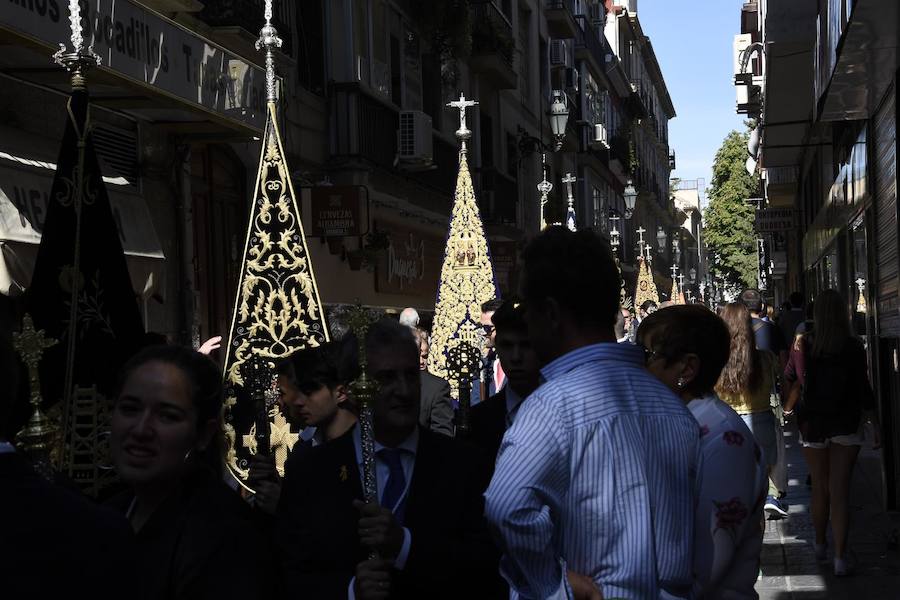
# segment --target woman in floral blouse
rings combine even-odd
[[[697,305],[667,307],[647,317],[638,331],[638,342],[645,348],[648,369],[682,399],[699,424],[703,465],[699,479],[699,494],[695,520],[694,561],[694,598],[758,598],[754,588],[758,573],[763,534],[762,525],[763,506],[767,489],[766,467],[761,451],[752,434],[739,415],[716,395],[714,388],[729,357],[730,335],[723,321],[704,307]]]

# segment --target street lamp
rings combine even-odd
[[[689,271],[690,281],[692,284],[696,282],[696,279],[697,273],[696,269],[692,267]]]
[[[657,237],[658,246],[661,253],[665,250],[667,236],[662,226],[658,226]]]
[[[551,130],[556,141],[555,151],[558,151],[562,146],[566,131],[566,127],[569,115],[569,111],[563,97],[563,92],[559,90],[553,90],[553,101],[550,107],[550,120]]]
[[[625,204],[625,218],[629,219],[632,217],[636,202],[637,193],[631,180],[628,180],[623,193]]]

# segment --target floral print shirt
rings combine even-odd
[[[758,573],[763,534],[763,508],[768,486],[765,462],[752,434],[737,413],[714,394],[690,401],[688,408],[700,426],[701,438],[702,469],[698,481],[698,502],[695,515],[694,574],[694,597],[738,599],[758,597],[754,589]]]

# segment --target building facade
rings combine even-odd
[[[553,186],[543,211],[547,222],[564,222],[570,194],[578,228],[592,227],[608,235],[611,223],[618,223],[623,271],[632,288],[638,229],[644,229],[661,291],[671,289],[669,270],[680,225],[669,188],[668,120],[676,115],[648,37],[642,32],[635,2],[572,0],[470,0],[466,11],[455,1],[371,0],[276,2],[273,22],[285,43],[278,57],[282,135],[323,301],[327,306],[361,303],[391,309],[414,306],[426,312],[434,305],[456,177],[458,115],[445,106],[462,93],[480,103],[470,117],[469,161],[501,293],[515,289],[516,257],[524,239],[539,230],[542,211],[537,184],[545,177]],[[88,75],[98,150],[147,328],[180,342],[196,342],[228,330],[259,152],[265,102],[262,56],[253,48],[262,22],[262,0],[123,0],[114,13],[88,10],[86,31],[104,62]],[[2,137],[0,141],[0,242],[4,259],[0,268],[0,311],[12,330],[21,316],[19,298],[28,285],[64,119],[68,76],[48,60],[58,43],[69,39],[67,9],[58,3],[13,2],[0,16]],[[638,192],[632,218],[626,220],[624,191],[630,180]],[[563,106],[567,117],[561,122],[548,116],[554,106]]]
[[[855,331],[867,342],[870,371],[876,387],[884,436],[885,501],[895,509],[900,499],[900,378],[897,359],[900,348],[900,283],[897,234],[896,133],[897,70],[900,66],[898,4],[891,0],[821,0],[804,4],[782,0],[758,0],[742,5],[741,32],[735,49],[750,48],[736,64],[739,110],[758,120],[751,142],[749,168],[759,169],[763,191],[757,222],[764,257],[760,274],[776,304],[792,291],[801,291],[810,302],[821,289],[839,290],[853,307]]]

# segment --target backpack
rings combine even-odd
[[[808,344],[804,344],[805,373],[802,394],[803,411],[810,415],[833,416],[847,411],[847,403],[855,400],[859,392],[852,389],[854,380],[849,352],[849,343],[838,354],[828,356],[812,357]]]

